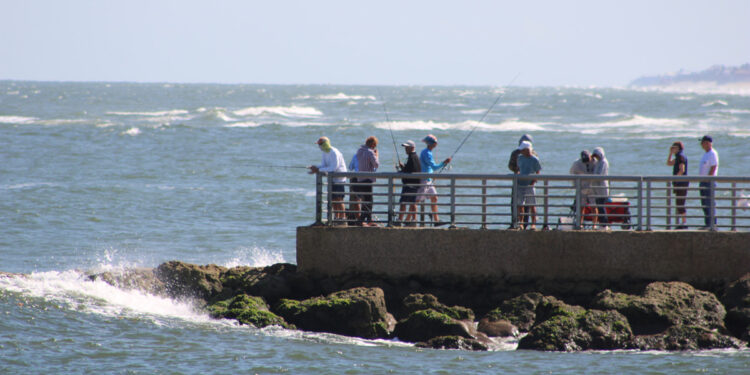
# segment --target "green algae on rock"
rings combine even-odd
[[[218,318],[235,319],[242,324],[252,325],[258,328],[274,325],[280,326],[286,328],[295,328],[288,324],[280,317],[269,311],[268,307],[265,302],[261,297],[250,296],[245,294],[241,294],[231,298],[211,304],[207,308],[213,318]]]

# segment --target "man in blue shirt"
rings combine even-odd
[[[519,179],[515,199],[518,205],[518,218],[517,222],[523,222],[522,217],[526,215],[531,217],[531,225],[529,229],[536,230],[536,225],[535,190],[534,185],[537,180]],[[517,163],[520,176],[527,176],[533,174],[539,174],[541,170],[541,165],[539,160],[536,156],[532,155],[532,144],[528,141],[523,141],[518,148],[520,152]]]
[[[436,148],[438,143],[437,138],[433,135],[429,133],[422,141],[426,144],[426,148],[421,153],[419,157],[422,173],[434,173],[435,170],[439,170],[451,162],[452,159],[449,157],[439,164],[435,163],[432,150]],[[441,226],[447,224],[444,222],[440,222],[438,215],[437,198],[437,193],[431,179],[422,180],[422,185],[418,192],[417,202],[422,202],[429,196],[432,203],[431,207],[434,227]]]

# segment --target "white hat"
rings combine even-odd
[[[402,144],[400,144],[404,147],[411,147],[416,148],[416,145],[414,141],[410,140],[408,140],[408,141]]]
[[[518,147],[518,150],[531,149],[532,147],[532,146],[531,142],[527,141],[522,141]]]

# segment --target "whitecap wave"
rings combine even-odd
[[[261,124],[254,122],[235,122],[237,123],[232,123],[224,125],[224,127],[231,128],[248,128],[257,127],[261,125]]]
[[[260,106],[258,107],[249,107],[233,111],[233,114],[240,116],[250,116],[271,115],[277,115],[285,117],[318,117],[323,115],[323,113],[317,109],[313,107],[287,106]]]
[[[141,134],[141,130],[139,128],[135,127],[133,127],[121,133],[123,135],[136,136],[140,134]]]
[[[163,111],[143,112],[138,112],[116,111],[110,111],[106,112],[107,115],[126,116],[145,116],[154,117],[175,116],[184,115],[189,113],[189,111],[180,109],[176,109],[172,110]]]
[[[377,99],[373,96],[357,95],[349,95],[341,92],[336,94],[331,94],[319,95],[314,98],[322,100],[341,101],[345,101],[353,100],[351,101],[364,100],[369,100],[373,101]]]
[[[18,116],[14,116],[10,115],[4,116],[0,115],[0,123],[13,124],[27,124],[32,123],[38,120],[38,119],[34,117]]]
[[[728,103],[726,101],[720,100],[714,100],[716,101],[712,101],[702,104],[702,107],[725,106],[728,106]]]
[[[405,131],[410,130],[464,130],[469,131],[473,129],[490,132],[511,131],[535,131],[544,130],[544,126],[540,124],[515,120],[508,120],[497,124],[481,123],[474,121],[465,121],[456,123],[444,122],[438,122],[418,120],[419,121],[404,121],[382,122],[375,123],[374,126],[381,129],[389,129]]]

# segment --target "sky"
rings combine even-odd
[[[448,85],[508,85],[517,74],[516,86],[624,86],[637,77],[679,71],[699,71],[716,64],[734,66],[750,62],[750,0],[678,1],[674,0],[580,1],[423,1],[419,0],[337,1],[295,1],[273,0],[254,1],[66,0],[0,0],[0,79],[52,81],[97,81],[307,84]]]

